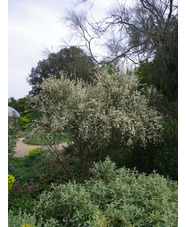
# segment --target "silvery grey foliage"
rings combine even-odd
[[[36,213],[44,218],[50,218],[62,220],[66,222],[66,226],[70,226],[74,227],[81,226],[88,221],[88,226],[97,227],[116,227],[120,226],[133,227],[142,227],[146,226],[153,227],[157,226],[170,227],[168,226],[176,227],[178,222],[178,183],[165,178],[154,172],[147,176],[143,173],[138,173],[137,169],[131,170],[124,167],[116,170],[116,165],[107,157],[104,162],[95,163],[91,169],[92,177],[84,183],[70,182],[66,184],[61,184],[56,187],[53,184],[50,192],[44,191],[39,198],[39,202],[35,205],[34,210]]]
[[[103,144],[107,144],[113,136],[119,135],[126,144],[131,145],[135,143],[139,143],[144,147],[148,140],[157,143],[161,140],[161,134],[163,129],[161,123],[162,116],[153,108],[149,108],[149,97],[155,93],[155,89],[150,87],[144,91],[139,89],[139,82],[137,78],[133,77],[129,77],[123,73],[113,75],[109,75],[106,69],[102,69],[96,74],[93,84],[87,84],[81,80],[75,82],[70,80],[62,75],[60,79],[50,77],[44,80],[41,86],[42,90],[38,96],[30,96],[30,100],[33,104],[35,109],[39,112],[40,118],[36,123],[35,130],[42,134],[46,132],[48,136],[47,141],[52,144],[51,139],[54,139],[55,135],[67,132],[71,133],[72,139],[81,157],[88,155],[87,157],[91,157],[91,154],[100,149]]]
[[[8,226],[11,227],[43,227],[41,226],[46,227],[56,226],[54,227],[60,226],[58,221],[55,219],[51,218],[44,221],[42,217],[40,215],[40,217],[36,219],[36,215],[35,213],[31,214],[27,214],[26,211],[26,209],[23,213],[20,209],[19,212],[16,216],[13,211],[10,210],[8,213]]]
[[[162,126],[160,122],[162,117],[155,109],[149,108],[148,104],[149,100],[138,88],[138,79],[134,77],[129,78],[123,74],[119,76],[108,75],[107,71],[103,70],[96,75],[95,85],[90,85],[86,84],[81,80],[76,84],[62,76],[61,79],[56,79],[51,77],[43,81],[41,94],[31,98],[35,105],[35,107],[41,116],[37,123],[37,129],[47,132],[54,133],[62,133],[66,130],[74,129],[79,131],[77,136],[81,137],[86,141],[92,140],[93,143],[95,136],[98,143],[103,140],[107,140],[111,135],[111,129],[114,128],[120,131],[123,139],[126,139],[126,143],[131,144],[139,139],[144,146],[148,139],[156,143],[161,140],[161,136]],[[154,92],[154,88],[150,86],[147,90],[148,94]]]

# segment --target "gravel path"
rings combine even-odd
[[[29,150],[31,150],[35,148],[40,147],[40,145],[29,145],[22,142],[22,140],[25,138],[19,138],[19,139],[16,145],[15,154],[14,156],[18,157],[22,157],[26,155],[28,155]],[[59,149],[64,149],[62,148],[68,146],[68,144],[66,143],[62,143],[60,144],[59,145]]]

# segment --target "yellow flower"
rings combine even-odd
[[[22,225],[22,227],[34,227],[32,225],[26,224],[27,225]]]

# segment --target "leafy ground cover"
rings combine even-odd
[[[44,150],[37,148],[30,151],[28,156],[20,157],[9,157],[8,168],[9,175],[14,176],[15,181],[11,188],[9,192],[9,210],[13,210],[14,214],[18,214],[20,208],[23,212],[26,208],[27,212],[32,212],[32,208],[40,193],[45,190],[49,190],[51,183],[58,185],[62,183],[68,182],[70,179],[55,156],[48,150]],[[75,176],[77,181],[81,173],[78,171],[80,163],[76,157],[71,157],[68,155],[66,155],[66,163],[71,166],[71,171],[76,172]]]
[[[89,175],[89,179],[83,183],[78,183],[81,177],[78,171],[80,168],[80,163],[78,159],[71,160],[69,153],[63,154],[67,158],[67,162],[72,172],[77,172],[75,182],[69,182],[69,177],[59,163],[50,152],[37,149],[37,152],[30,152],[29,156],[21,157],[9,157],[9,173],[16,179],[9,193],[9,226],[16,227],[26,224],[40,227],[41,226],[98,226],[108,227],[111,226],[168,226],[177,226],[177,182],[169,180],[156,173],[153,173],[147,176],[134,170],[127,169],[124,167],[117,169],[115,163],[111,162],[108,157],[106,161],[96,163],[90,170]]]
[[[78,184],[71,182],[57,186],[52,186],[50,192],[45,191],[40,195],[40,199],[34,209],[37,214],[41,215],[44,219],[51,218],[57,219],[61,222],[61,226],[81,226],[85,225],[92,226],[112,226],[116,227],[120,226],[124,227],[137,226],[135,227],[146,226],[177,226],[177,183],[167,179],[154,172],[148,176],[138,173],[137,171],[124,168],[116,169],[115,163],[111,162],[108,157],[105,162],[96,163],[90,171],[92,176],[87,182]]]

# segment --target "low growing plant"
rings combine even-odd
[[[80,162],[78,158],[72,154],[66,151],[63,151],[59,152],[59,159],[50,151],[48,150],[43,150],[39,152],[39,161],[34,164],[32,168],[33,173],[38,183],[39,181],[41,185],[42,185],[44,189],[46,189],[50,187],[51,183],[57,184],[68,182],[70,179],[69,175],[66,172],[62,166],[59,160],[60,158],[64,158],[67,166],[70,169],[74,176],[74,179],[78,181],[80,180]]]
[[[35,148],[31,150],[29,150],[28,154],[31,155],[29,154],[34,154],[38,153],[38,152],[41,148],[42,147],[39,147]]]
[[[8,191],[10,191],[15,181],[16,181],[14,176],[9,174],[8,175]]]
[[[61,184],[57,187],[53,185],[50,190],[50,192],[44,192],[40,195],[40,199],[34,208],[36,215],[41,215],[44,219],[51,218],[59,220],[62,226],[63,225],[71,227],[84,226],[82,225],[115,227],[122,226],[130,227],[153,226],[170,226],[174,227],[177,226],[178,216],[178,193],[177,182],[172,181],[161,176],[155,172],[147,176],[134,170],[123,168],[117,169],[114,163],[108,158],[103,162],[95,163],[93,168],[90,171],[91,179],[80,184],[70,182],[66,184]]]
[[[26,208],[27,211],[32,212],[33,204],[34,206],[37,196],[38,198],[39,191],[37,185],[33,184],[35,183],[28,184],[30,183],[24,184],[24,185],[17,181],[16,181],[13,186],[8,195],[8,209],[13,211],[16,215],[18,212],[20,208],[23,212]]]
[[[111,226],[111,225],[110,221],[107,220],[105,216],[101,213],[102,214],[97,214],[93,216],[93,220],[89,223],[89,226],[96,227],[106,227]]]
[[[34,153],[27,156],[21,157],[9,157],[8,162],[8,170],[9,174],[14,175],[18,181],[19,181],[23,184],[26,183],[33,182],[34,175],[33,174],[32,166],[34,166],[40,159],[39,154],[36,153],[35,155]]]
[[[44,222],[42,217],[36,218],[36,215],[34,214],[29,214],[25,212],[27,211],[22,212],[20,209],[19,212],[16,216],[13,211],[10,210],[8,214],[8,226],[11,227],[52,227],[53,226],[57,227],[59,226],[59,222],[56,220],[52,218],[48,220],[48,219]]]

